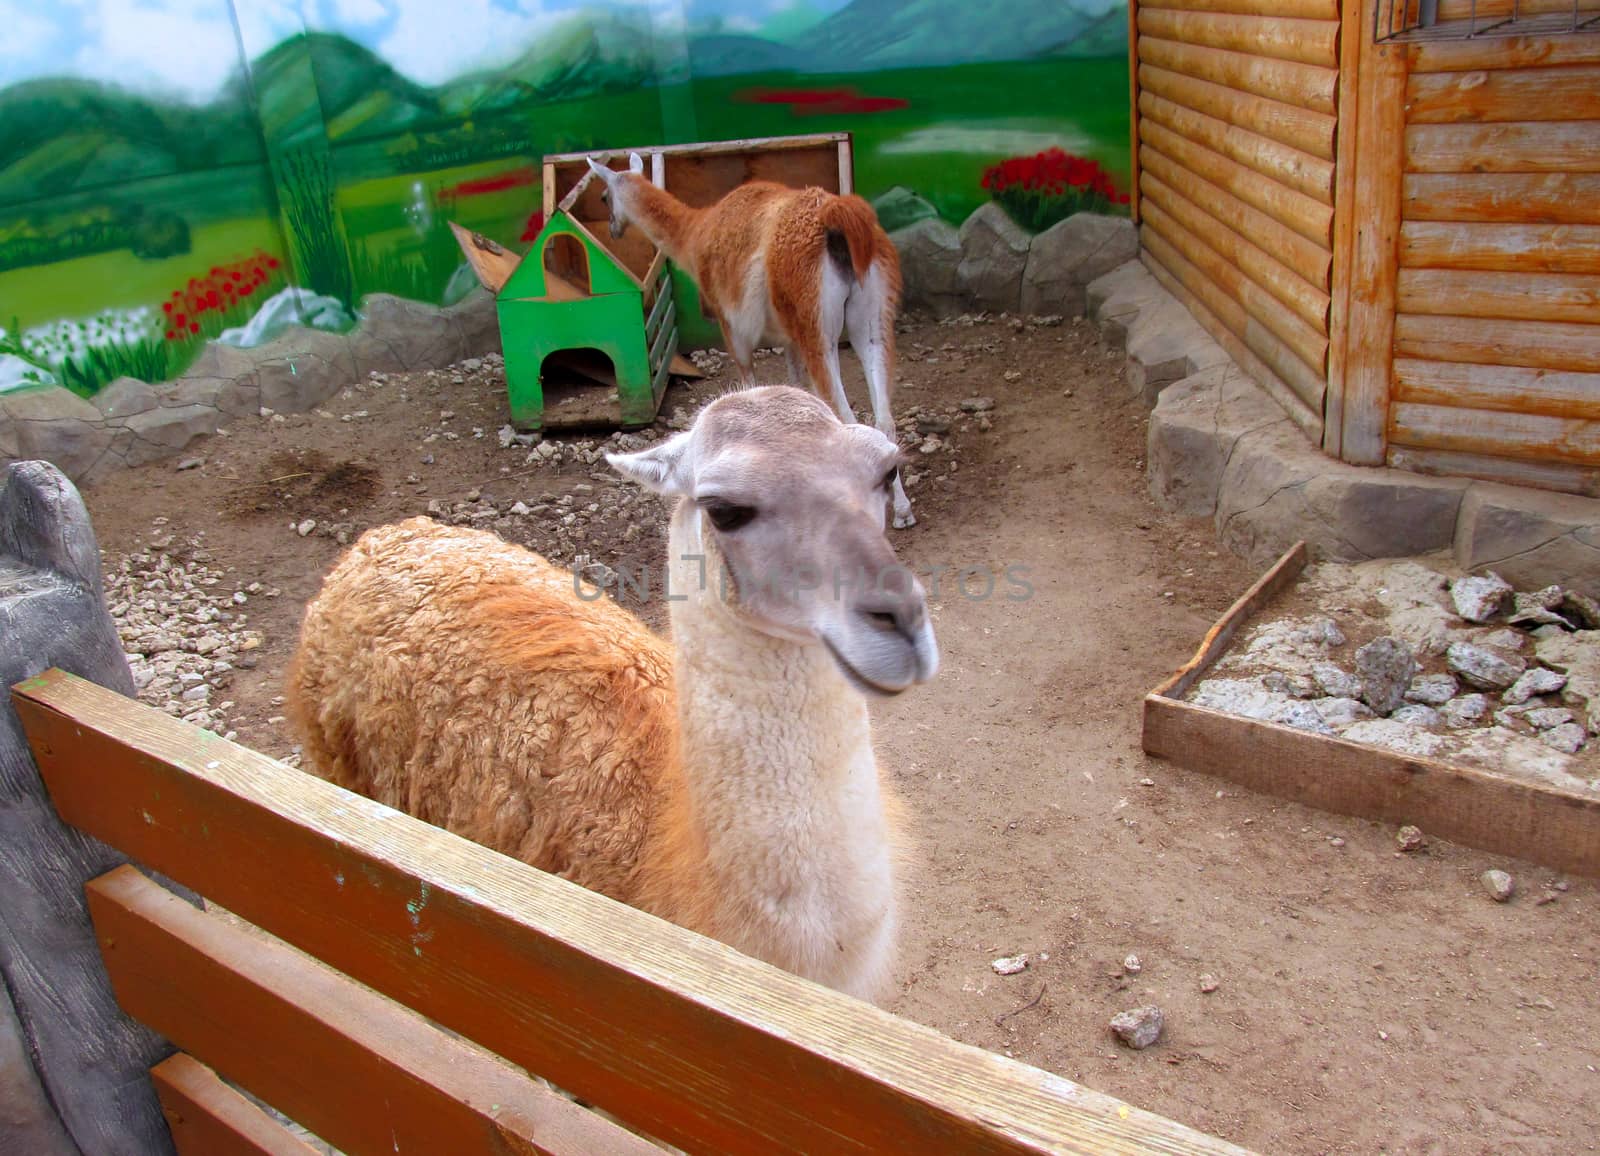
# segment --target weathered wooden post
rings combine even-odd
[[[126,861],[118,852],[62,824],[56,816],[9,698],[0,710],[0,1063],[0,1150],[33,1156],[147,1156],[172,1152],[172,1142],[148,1076],[148,1068],[173,1049],[121,1012],[110,989],[84,901],[84,883]],[[31,461],[12,464],[0,478],[0,690],[56,666],[132,697],[133,683],[118,636],[103,600],[98,550],[85,506],[73,484],[50,463]]]

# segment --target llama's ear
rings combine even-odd
[[[618,175],[615,171],[604,165],[598,163],[592,158],[586,158],[590,169],[597,175],[609,186],[614,183]]]
[[[629,163],[630,171],[637,174],[644,174],[644,162],[642,156],[636,152],[630,153]]]
[[[687,464],[690,433],[682,432],[645,450],[629,454],[606,454],[607,462],[624,477],[660,494],[671,496],[682,496],[690,493],[692,480]]]

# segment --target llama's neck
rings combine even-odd
[[[687,819],[704,846],[711,934],[769,962],[855,994],[871,996],[889,966],[895,919],[890,847],[866,704],[845,681],[821,645],[782,641],[748,628],[722,603],[715,568],[702,581],[700,513],[685,502],[673,520],[669,551],[673,559],[672,622]]]
[[[694,225],[702,211],[687,206],[668,193],[641,177],[625,182],[622,205],[630,221],[642,230],[657,247],[665,251],[669,258],[682,265],[687,255]]]

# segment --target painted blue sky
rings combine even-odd
[[[658,28],[669,30],[719,21],[728,30],[757,31],[796,6],[827,13],[845,6],[846,0],[755,0],[58,0],[49,7],[30,0],[0,0],[0,87],[33,77],[71,75],[102,80],[145,92],[201,102],[212,97],[236,69],[241,46],[251,58],[306,28],[341,32],[371,48],[408,77],[426,84],[442,83],[476,67],[493,66],[519,54],[543,30],[582,9],[598,7],[646,12]]]

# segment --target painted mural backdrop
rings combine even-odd
[[[156,382],[179,374],[208,339],[251,346],[298,324],[338,330],[352,325],[362,297],[374,291],[450,303],[473,286],[447,224],[452,220],[511,244],[532,239],[540,197],[537,162],[545,152],[827,131],[854,132],[858,191],[878,201],[890,229],[934,212],[955,223],[992,196],[1022,224],[1039,230],[1077,208],[1113,209],[1125,200],[1128,127],[1125,0],[679,0],[64,0],[55,6],[0,0],[0,302],[0,391],[51,379],[87,395],[121,374]]]

